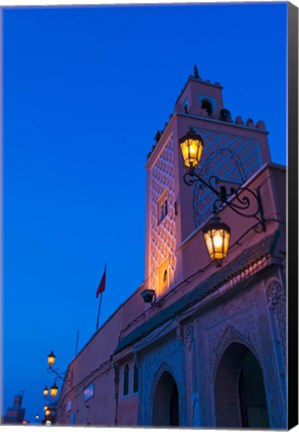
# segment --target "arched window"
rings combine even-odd
[[[207,99],[203,99],[201,103],[201,108],[205,109],[207,111],[208,115],[211,115],[213,111],[212,106],[212,104]]]
[[[123,380],[123,396],[125,396],[129,394],[129,373],[130,373],[129,369],[129,365],[127,363],[124,369]]]
[[[163,273],[163,282],[166,283],[168,279],[168,273],[166,268]]]
[[[134,365],[134,369],[133,382],[133,393],[137,393],[139,389],[139,371],[137,365]]]

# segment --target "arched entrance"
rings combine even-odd
[[[232,343],[226,350],[222,357],[217,370],[215,384],[215,395],[216,425],[219,427],[232,427],[269,428],[269,422],[262,370],[259,363],[254,355],[245,345],[238,343]]]
[[[155,393],[154,397],[153,410],[153,426],[179,426],[179,400],[178,389],[175,380],[169,372],[164,372],[161,376],[158,382]]]

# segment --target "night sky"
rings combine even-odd
[[[224,105],[235,117],[240,114],[243,119],[264,120],[269,131],[269,141],[273,162],[286,164],[286,3],[224,5],[214,4],[165,6],[22,8],[5,9],[3,16],[3,58],[3,143],[3,256],[3,312],[3,412],[11,405],[15,394],[24,389],[24,404],[29,420],[33,422],[36,413],[42,414],[43,401],[42,388],[53,384],[53,377],[47,373],[47,355],[53,349],[57,357],[56,364],[62,373],[75,355],[76,336],[79,329],[79,351],[95,332],[98,301],[94,295],[107,262],[107,283],[103,298],[100,323],[104,322],[140,285],[144,277],[145,227],[145,170],[146,156],[153,144],[156,131],[163,128],[173,110],[176,99],[196,64],[201,78],[220,82],[223,87]]]

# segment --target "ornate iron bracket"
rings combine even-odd
[[[226,206],[241,216],[248,218],[253,218],[258,222],[255,228],[256,232],[266,231],[266,222],[264,215],[262,203],[259,190],[254,191],[247,187],[240,186],[234,187],[230,187],[228,191],[226,186],[222,183],[229,183],[226,181],[222,180],[215,175],[210,176],[207,181],[193,170],[191,169],[185,173],[183,178],[186,185],[191,186],[196,183],[199,182],[203,188],[206,187],[213,192],[216,197],[217,197],[213,204],[213,211],[216,215]]]
[[[55,374],[57,378],[66,383],[70,382],[71,384],[73,379],[73,374],[71,370],[69,370],[63,373],[60,373],[52,367],[49,367],[47,370],[48,373],[52,373],[51,372]]]

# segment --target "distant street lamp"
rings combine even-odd
[[[53,351],[53,349],[48,356],[47,358],[49,369],[48,367],[48,372],[54,373],[56,376],[54,383],[50,388],[50,391],[46,386],[43,390],[43,394],[46,399],[48,395],[50,392],[51,399],[55,399],[58,393],[58,387],[56,382],[58,378],[59,379],[64,382],[71,382],[72,380],[72,375],[71,371],[68,371],[68,373],[60,373],[56,370],[53,367],[54,362],[55,364],[56,357]]]
[[[54,400],[56,397],[58,392],[58,388],[56,384],[56,382],[54,382],[54,383],[50,389],[50,395]]]
[[[53,349],[50,354],[48,356],[48,362],[49,368],[53,368],[52,367],[55,361],[56,357],[53,351]]]
[[[56,358],[53,349],[47,357],[48,368],[47,371],[55,374],[55,379],[53,385],[49,388],[44,386],[43,393],[44,399],[49,403],[44,406],[45,417],[44,421],[48,420],[49,417],[51,417],[51,421],[55,423],[55,415],[56,409],[55,404],[58,403],[54,400],[57,396],[59,389],[57,385],[57,378],[64,382],[72,382],[72,374],[70,370],[66,373],[61,373],[57,370],[53,368]]]
[[[53,349],[48,356],[47,358],[49,369],[48,367],[48,372],[54,373],[57,376],[55,377],[59,379],[62,381],[67,382],[72,380],[72,373],[70,370],[66,372],[62,373],[59,372],[53,368],[53,365],[56,359],[56,357],[53,351]],[[50,389],[50,393],[54,394],[55,392],[56,391],[52,389],[56,387],[56,379],[54,384]],[[45,388],[44,391],[45,391],[49,389]]]
[[[254,218],[257,222],[254,228],[256,232],[266,231],[266,221],[264,216],[261,198],[258,190],[254,191],[247,187],[238,186],[237,188],[231,187],[229,193],[223,184],[225,182],[215,175],[211,175],[209,179],[204,179],[196,170],[200,162],[204,146],[204,142],[201,136],[192,128],[179,140],[183,162],[187,172],[184,175],[183,179],[186,185],[191,186],[198,181],[204,189],[206,187],[217,197],[213,204],[213,217],[203,230],[204,239],[209,256],[215,262],[217,267],[221,267],[223,259],[227,256],[231,231],[229,226],[223,223],[217,214],[226,206],[239,215],[248,218]]]

